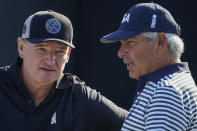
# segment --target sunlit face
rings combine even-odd
[[[35,85],[38,84],[50,84],[55,82],[60,76],[64,69],[65,65],[68,61],[70,52],[70,47],[67,46],[58,42],[53,41],[49,41],[40,43],[33,44],[26,40],[25,41],[20,38],[19,37],[18,44],[18,48],[20,56],[23,60],[22,71],[23,76],[26,81],[30,81],[34,83]]]
[[[127,66],[127,70],[129,71],[129,75],[131,78],[138,79],[140,75],[141,76],[151,72],[154,70],[153,63],[157,60],[155,56],[157,55],[156,49],[154,48],[154,44],[149,43],[148,39],[143,35],[141,34],[135,36],[125,40],[121,40],[121,46],[118,52],[118,56],[123,59],[123,61]]]

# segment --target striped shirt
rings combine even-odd
[[[127,118],[124,122],[121,131],[180,131],[197,131],[197,88],[189,70],[187,63],[175,63],[177,64],[170,65],[154,72],[144,76],[143,79],[146,79],[145,83],[141,88],[140,92],[140,88],[130,110],[130,112]]]

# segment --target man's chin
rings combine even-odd
[[[133,72],[129,72],[129,77],[133,79],[137,79],[138,81],[138,76],[134,73]]]
[[[57,78],[46,76],[44,78],[43,76],[40,80],[40,82],[47,83],[53,83],[58,80],[57,79]]]

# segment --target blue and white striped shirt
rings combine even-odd
[[[197,130],[197,88],[189,70],[187,63],[175,63],[177,64],[170,65],[147,75],[140,77],[146,83],[144,84],[140,83],[141,87],[139,87],[137,95],[131,107],[130,112],[127,118],[123,124],[121,131],[167,131],[165,130],[172,131],[180,131],[193,130]]]

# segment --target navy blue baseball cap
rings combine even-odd
[[[73,28],[71,23],[69,19],[65,16],[61,14],[51,10],[47,11],[43,11],[37,12],[27,18],[25,22],[23,27],[22,38],[25,39],[26,39],[32,43],[38,43],[46,41],[57,41],[67,45],[71,47],[71,48],[75,48],[75,47],[72,42],[73,36]]]
[[[160,32],[171,33],[175,34],[180,35],[180,26],[178,25],[169,11],[160,5],[159,5],[155,3],[140,3],[131,7],[124,15],[119,28],[118,30],[107,35],[102,37],[100,40],[103,43],[110,43],[122,40],[127,39],[141,33],[146,32]]]

